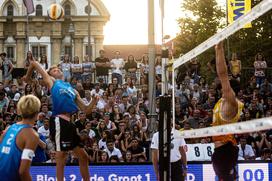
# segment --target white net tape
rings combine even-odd
[[[186,138],[193,138],[206,137],[223,135],[232,134],[239,134],[253,132],[265,130],[272,129],[272,117],[267,117],[269,118],[264,118],[252,120],[250,121],[235,123],[224,125],[211,127],[192,130],[181,131],[180,135],[181,137]]]
[[[207,50],[236,32],[244,27],[248,23],[256,19],[267,12],[272,8],[272,0],[264,0],[251,9],[252,10],[238,19],[220,32],[211,37],[207,40],[192,50],[181,57],[175,60],[173,64],[173,69],[175,70],[180,66],[186,63]],[[180,136],[187,138],[207,137],[211,136],[231,134],[238,134],[259,131],[263,130],[272,129],[272,117],[268,118],[257,119],[250,121],[231,124],[213,127],[193,130],[183,131]],[[175,87],[175,71],[173,71],[172,79],[173,87]],[[172,107],[175,108],[175,96],[172,96]],[[175,111],[173,111],[173,123],[175,123]],[[175,95],[175,89],[172,89],[172,94]]]
[[[251,11],[246,14],[242,16],[233,23],[231,24],[220,32],[211,37],[207,40],[192,50],[181,57],[175,60],[173,64],[173,68],[175,69],[189,61],[195,57],[199,55],[215,45],[216,44],[225,39],[236,32],[242,28],[248,23],[256,19],[268,11],[272,8],[272,0],[264,0],[261,2],[253,8],[252,9]]]

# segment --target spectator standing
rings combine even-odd
[[[149,58],[147,54],[144,54],[142,58],[142,61],[140,65],[141,77],[141,85],[143,84],[147,84],[148,82],[149,65]]]
[[[6,58],[7,54],[4,52],[0,54],[1,59],[2,61],[0,65],[0,67],[2,70],[3,78],[4,86],[8,86],[10,82],[12,79],[12,74],[11,74],[13,70],[13,66],[12,62],[8,59]]]
[[[265,71],[267,68],[267,64],[264,57],[261,53],[257,53],[255,57],[254,65],[255,71],[254,76],[255,74],[256,82],[257,85],[256,86],[258,89],[263,82],[264,82],[265,76]]]
[[[85,83],[86,79],[91,79],[92,81],[92,73],[94,72],[95,68],[95,64],[92,62],[90,60],[87,54],[85,57],[84,55],[84,60],[82,64],[83,71],[82,78]]]
[[[100,50],[99,53],[100,56],[95,59],[96,69],[96,75],[97,79],[102,78],[106,84],[107,83],[110,81],[108,81],[108,77],[109,71],[108,73],[111,64],[110,63],[109,59],[106,57],[105,56],[105,52],[104,50]]]
[[[70,82],[71,78],[71,65],[70,58],[68,54],[64,55],[64,57],[63,62],[60,63],[62,64],[60,64],[62,72],[63,72],[64,78],[65,81]]]
[[[73,64],[72,62],[71,67],[72,77],[76,78],[76,80],[82,80],[83,67],[79,60],[79,58],[80,57],[76,56],[74,58]]]
[[[123,79],[122,81],[123,77],[122,75],[123,73],[123,68],[125,64],[124,59],[120,57],[120,53],[121,52],[117,51],[115,53],[115,58],[111,60],[112,74],[112,78],[117,78],[119,86],[120,84],[121,86]]]
[[[129,55],[126,63],[125,64],[124,69],[126,70],[127,76],[127,77],[131,77],[129,78],[136,80],[136,76],[137,64],[133,55]]]
[[[240,76],[242,68],[241,62],[242,61],[238,60],[237,55],[236,53],[232,53],[232,58],[229,65],[230,65],[230,69],[232,77],[237,80],[240,81]]]

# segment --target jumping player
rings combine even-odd
[[[22,96],[17,105],[19,114],[22,116],[22,121],[19,122],[12,125],[5,130],[3,134],[0,138],[0,175],[1,181],[15,181],[20,180],[31,181],[30,168],[33,157],[35,156],[34,151],[35,151],[39,141],[39,136],[32,127],[33,127],[37,118],[38,114],[40,110],[40,100],[36,97],[32,95]]]
[[[222,86],[222,97],[217,103],[214,108],[213,113],[213,126],[221,125],[231,123],[237,122],[239,120],[243,107],[243,103],[236,99],[235,92],[237,93],[239,90],[239,83],[234,80],[229,80],[226,62],[225,61],[223,42],[217,44],[215,48],[216,54],[216,64],[217,74]],[[216,174],[219,178],[219,181],[234,181],[236,178],[236,171],[235,167],[237,163],[238,155],[238,149],[235,139],[233,135],[223,135],[214,137],[213,138],[215,147],[214,152],[212,156],[212,161],[214,170]]]
[[[77,91],[72,88],[70,84],[64,81],[64,76],[61,70],[57,66],[53,66],[46,72],[36,61],[32,61],[26,75],[25,79],[29,81],[31,76],[31,72],[35,69],[42,75],[43,80],[47,86],[50,90],[52,98],[53,106],[53,117],[50,121],[50,134],[51,138],[55,141],[56,145],[56,162],[57,180],[60,181],[64,180],[64,171],[66,155],[66,151],[72,150],[78,159],[79,161],[80,170],[83,180],[86,181],[90,178],[89,174],[88,163],[88,156],[84,149],[80,146],[80,138],[77,133],[76,128],[74,124],[70,122],[71,115],[79,110],[83,111],[87,114],[92,112],[93,107],[97,104],[98,98],[93,98],[92,102],[87,106],[82,99]]]

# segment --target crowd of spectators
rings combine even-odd
[[[89,156],[89,162],[145,162],[149,160],[151,133],[149,128],[150,122],[148,118],[149,111],[148,88],[149,59],[147,55],[143,56],[141,60],[135,60],[134,55],[129,55],[125,60],[119,51],[115,51],[115,59],[109,60],[102,49],[98,58],[91,62],[86,55],[82,61],[76,56],[72,59],[68,54],[63,56],[58,66],[62,69],[66,81],[70,82],[74,89],[78,91],[85,102],[89,103],[93,96],[99,95],[100,99],[91,114],[87,115],[81,111],[74,114],[72,119],[82,140],[82,144]],[[45,162],[50,163],[55,162],[55,149],[49,133],[49,123],[52,113],[52,104],[49,90],[45,87],[41,76],[33,72],[33,84],[25,84],[22,77],[10,77],[13,67],[3,52],[1,55],[2,79],[0,83],[0,135],[5,128],[21,119],[16,110],[16,104],[22,95],[33,94],[40,98],[42,105],[35,127],[45,145],[40,145],[36,151],[36,157],[33,162]],[[211,126],[212,122],[212,111],[215,104],[220,97],[220,89],[216,77],[209,85],[204,77],[200,75],[200,63],[195,59],[188,64],[185,72],[179,82],[176,92],[175,118],[177,129],[184,130],[200,128]],[[260,55],[256,55],[254,66],[256,71],[249,81],[239,92],[237,96],[245,105],[240,121],[246,121],[252,119],[271,116],[272,108],[272,86],[271,79],[265,74],[266,64],[259,61],[265,61]],[[236,136],[240,150],[239,154],[241,159],[271,159],[271,152],[272,130],[263,132],[259,132]],[[161,95],[161,57],[157,55],[155,64],[156,90],[156,96]],[[241,72],[241,63],[237,63],[237,56],[233,56],[233,60],[229,63],[230,67],[230,77],[240,80]],[[200,139],[187,139],[186,143],[210,143],[212,138],[202,138]],[[38,60],[44,69],[48,69],[47,57],[43,55]],[[71,151],[67,155],[67,163],[77,163],[77,160]],[[24,69],[28,67],[32,54],[28,51]],[[216,72],[214,65],[211,61],[207,67],[211,72]],[[156,97],[156,112],[159,113],[158,101]]]

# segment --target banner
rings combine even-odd
[[[33,0],[23,0],[23,2],[27,10],[27,14],[31,14],[32,13],[35,11],[34,7]]]
[[[147,164],[143,165],[90,165],[90,181],[155,181],[156,178],[152,164]],[[239,174],[239,181],[268,181],[272,180],[272,163],[240,163],[237,170]],[[204,164],[200,163],[190,164],[189,162],[186,181],[218,181],[218,179],[215,175],[212,165],[210,163]],[[38,181],[56,181],[56,170],[55,166],[31,166],[31,171],[32,179]],[[78,166],[65,166],[65,181],[82,181],[79,168]]]
[[[228,14],[228,23],[230,24],[232,23],[240,17],[245,14],[251,10],[251,0],[227,0],[228,4],[227,6]],[[252,27],[251,23],[249,23],[243,28],[250,28]]]

